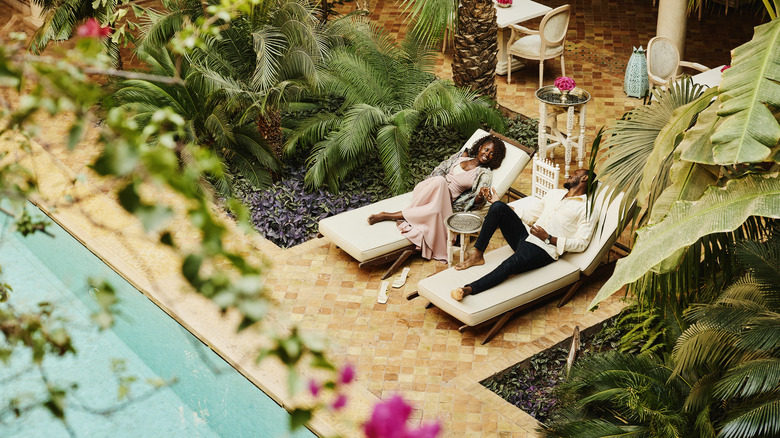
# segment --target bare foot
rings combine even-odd
[[[473,266],[484,265],[485,261],[481,254],[477,253],[473,253],[470,257],[463,261],[455,265],[455,270],[463,270]]]
[[[385,212],[377,213],[379,214],[370,215],[367,220],[370,226],[377,223],[384,221],[399,220],[403,220],[403,215],[401,211],[391,213]]]
[[[386,212],[381,212],[381,213],[370,215],[367,220],[369,225],[373,225],[379,222],[387,220],[386,218],[387,214]]]
[[[451,297],[457,301],[461,301],[465,296],[470,294],[472,289],[468,286],[464,286],[453,290],[452,292],[451,290]]]

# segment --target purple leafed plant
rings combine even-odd
[[[290,171],[287,177],[273,184],[269,189],[262,191],[248,189],[243,194],[243,200],[251,211],[251,220],[255,229],[276,244],[283,248],[295,246],[317,236],[317,222],[326,217],[371,203],[374,199],[370,193],[347,193],[333,194],[323,190],[308,191],[305,187],[304,182],[305,168],[295,168]]]

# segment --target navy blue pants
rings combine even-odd
[[[486,217],[474,247],[483,253],[496,230],[500,229],[506,241],[515,252],[492,271],[481,278],[467,285],[472,288],[472,294],[480,293],[499,284],[511,276],[542,267],[555,261],[550,255],[537,245],[527,242],[528,233],[522,221],[512,209],[503,202],[499,201],[492,204]]]

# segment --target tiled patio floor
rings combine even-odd
[[[553,302],[517,316],[489,345],[479,345],[483,333],[457,332],[458,322],[437,309],[425,309],[423,300],[407,301],[404,296],[415,289],[416,282],[446,266],[417,258],[408,263],[412,270],[403,289],[391,289],[386,306],[375,303],[382,269],[362,270],[348,255],[323,238],[283,251],[260,238],[254,237],[245,241],[273,263],[267,282],[269,292],[280,304],[270,320],[283,328],[295,323],[308,333],[327,334],[331,356],[338,362],[351,362],[357,366],[357,378],[350,395],[352,399],[346,416],[355,421],[364,418],[370,404],[399,392],[415,403],[414,421],[441,420],[445,436],[533,436],[534,420],[481,387],[478,381],[569,336],[575,326],[588,327],[616,313],[623,305],[614,297],[593,313],[585,310],[598,289],[599,282],[582,288],[570,303],[558,309]],[[279,369],[257,368],[251,358],[259,337],[247,334],[236,336],[230,330],[236,318],[222,318],[209,303],[180,293],[181,283],[169,255],[125,237],[138,224],[116,219],[122,215],[106,195],[111,190],[84,168],[95,149],[86,144],[73,153],[65,152],[62,144],[64,119],[50,122],[39,140],[56,160],[64,164],[68,174],[88,174],[88,181],[100,190],[89,194],[78,208],[58,210],[72,230],[100,251],[103,258],[137,277],[136,284],[156,294],[161,303],[264,388],[285,404],[288,399]],[[567,47],[567,73],[594,96],[589,105],[587,142],[591,142],[597,129],[642,102],[625,96],[622,90],[624,69],[633,46],[645,45],[654,33],[657,12],[650,2],[576,0]],[[689,22],[686,59],[713,66],[729,63],[729,50],[750,38],[755,19],[752,13],[731,11],[726,18],[721,8]],[[508,86],[504,77],[497,77],[499,104],[530,117],[538,117],[538,106],[533,94],[537,86],[537,68],[533,65],[513,75],[514,83]],[[404,29],[398,5],[391,1],[371,2],[371,18],[399,35]],[[328,416],[318,419],[316,426],[323,435],[338,430],[354,436],[357,430]],[[439,57],[437,72],[444,77],[450,77],[449,55]],[[50,196],[61,196],[65,188],[56,185],[69,183],[68,177],[50,183]],[[117,226],[119,234],[86,223],[102,219]],[[520,178],[514,186],[527,193],[530,168]],[[544,70],[549,82],[560,73],[552,61]],[[40,176],[47,175],[50,164],[38,168]],[[8,11],[0,11],[0,22],[6,22]],[[554,0],[545,3],[553,7],[565,2]],[[186,231],[179,236],[187,240]]]

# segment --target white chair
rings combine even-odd
[[[651,87],[659,87],[666,86],[680,77],[680,67],[689,68],[702,72],[710,70],[709,68],[701,64],[680,60],[680,54],[677,48],[672,41],[664,37],[656,36],[650,40],[647,46],[646,57],[647,55],[647,69]]]
[[[519,25],[511,25],[512,32],[507,45],[507,60],[508,66],[507,83],[511,83],[512,57],[516,56],[521,58],[539,61],[539,88],[543,85],[544,60],[560,57],[561,67],[561,75],[565,76],[564,56],[565,42],[571,11],[570,5],[564,5],[550,11],[543,17],[538,32]],[[522,33],[526,35],[521,37]]]
[[[560,171],[560,166],[545,158],[537,155],[533,157],[532,178],[532,191],[531,195],[541,200],[550,190],[554,190],[559,187]]]

